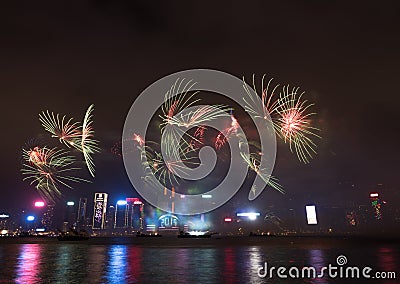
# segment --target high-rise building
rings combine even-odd
[[[136,230],[137,231],[142,231],[144,228],[144,205],[142,201],[138,198],[127,198],[126,201],[126,212],[125,223],[125,227]]]
[[[114,228],[115,216],[115,206],[111,205],[108,208],[106,216],[106,223],[105,228],[108,229],[112,229]]]
[[[87,198],[80,198],[79,201],[78,211],[76,223],[77,223],[77,228],[80,229],[86,229],[86,222],[87,216],[86,218],[87,206]]]
[[[63,223],[63,231],[67,231],[67,230],[76,226],[76,211],[75,202],[71,201],[68,201],[65,206],[64,218]]]
[[[106,215],[107,203],[108,194],[106,193],[95,193],[94,200],[94,208],[93,219],[92,228],[95,229],[104,229],[105,227],[105,219]]]
[[[126,224],[125,221],[127,213],[127,204],[126,200],[120,200],[116,202],[115,210],[114,227],[115,229],[119,229],[126,228]]]
[[[53,204],[48,204],[46,210],[43,214],[43,216],[41,222],[43,226],[46,230],[47,231],[53,230],[53,218],[55,205]]]

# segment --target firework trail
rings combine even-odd
[[[269,122],[271,121],[275,130],[279,130],[277,118],[279,103],[280,103],[279,96],[275,95],[278,88],[280,84],[274,85],[272,83],[273,79],[269,80],[266,86],[264,85],[265,73],[262,78],[261,85],[261,100],[262,104],[260,105],[249,88],[243,77],[243,87],[248,97],[244,97],[245,107],[246,112],[253,115],[257,118],[263,119]],[[255,82],[255,77],[253,74],[252,83],[254,92],[258,95],[257,88]]]
[[[248,165],[248,167],[252,170],[266,182],[268,186],[269,186],[282,193],[284,193],[284,191],[282,187],[278,182],[277,178],[271,175],[267,174],[267,173],[266,169],[260,167],[261,162],[260,155],[259,153],[252,153],[246,154],[242,152],[240,153],[242,157],[244,162]],[[256,188],[254,188],[250,189],[254,192],[256,191]]]
[[[39,114],[39,119],[43,126],[45,130],[51,133],[53,137],[58,138],[60,142],[64,144],[69,147],[73,147],[79,150],[80,146],[79,142],[81,135],[80,127],[78,122],[73,122],[73,118],[67,119],[65,115],[60,118],[59,114],[55,115],[53,112],[45,111],[47,112],[43,112]]]
[[[204,144],[204,136],[206,128],[206,126],[202,125],[201,125],[197,127],[193,135],[194,139],[191,139],[189,143],[190,148],[194,150],[194,149],[198,149],[202,145]]]
[[[88,182],[88,181],[80,178],[67,175],[69,172],[80,169],[73,167],[75,160],[74,156],[69,156],[66,151],[55,148],[50,148],[37,146],[32,148],[22,150],[22,157],[25,162],[21,171],[24,176],[23,180],[31,180],[31,185],[33,184],[43,198],[49,201],[53,202],[62,195],[60,187],[61,186],[72,188],[68,183],[71,182],[79,182],[83,181]]]
[[[247,141],[246,137],[242,137],[242,135],[238,134],[236,135],[239,140],[239,144],[240,154],[245,164],[261,178],[267,185],[280,192],[284,194],[284,189],[278,182],[277,178],[269,174],[266,168],[261,168],[261,159],[264,154],[261,149],[261,147],[258,142],[254,141]],[[252,187],[251,190],[252,193],[255,194],[258,188]],[[247,153],[242,150],[248,148],[251,152]]]
[[[94,135],[93,122],[93,114],[94,106],[92,103],[87,110],[83,121],[82,130],[80,138],[80,150],[83,154],[87,167],[92,177],[96,176],[95,175],[95,167],[92,155],[95,153],[100,152],[100,148],[98,146],[98,141],[93,139]]]
[[[198,100],[193,100],[194,97],[199,91],[193,92],[190,90],[197,84],[191,80],[190,80],[185,83],[185,79],[180,80],[178,78],[167,93],[166,91],[164,102],[166,102],[162,106],[162,111],[163,115],[160,116],[163,121],[164,128],[168,124],[174,124],[175,121],[174,116],[183,110],[195,104]]]

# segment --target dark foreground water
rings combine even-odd
[[[399,244],[395,242],[316,238],[233,238],[186,240],[171,238],[141,240],[135,239],[97,239],[86,242],[74,242],[66,243],[51,239],[0,240],[0,283],[7,283],[294,283],[336,283],[341,282],[350,283],[355,281],[338,277],[334,279],[325,274],[323,278],[281,279],[273,272],[273,278],[259,278],[257,269],[267,261],[268,268],[286,266],[286,275],[291,267],[293,273],[305,266],[314,266],[318,272],[323,266],[334,265],[339,267],[337,257],[343,255],[348,262],[341,267],[359,266],[361,270],[365,265],[373,268],[369,274],[373,277],[377,271],[396,272],[397,280],[371,280],[366,283],[400,283],[400,253]],[[361,278],[356,282],[365,283],[366,279]]]

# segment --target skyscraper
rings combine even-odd
[[[77,221],[76,214],[76,207],[74,202],[72,201],[68,201],[65,206],[64,218],[63,223],[63,230],[66,231],[70,228],[72,228],[76,226],[76,219]]]
[[[115,229],[119,229],[126,228],[126,223],[125,223],[127,212],[127,202],[124,200],[120,200],[116,202],[115,210],[114,227]]]
[[[142,201],[138,198],[126,198],[126,208],[125,227],[136,230],[137,231],[142,231],[144,226],[143,222],[144,218],[144,205]]]
[[[108,208],[106,216],[106,226],[105,224],[106,229],[110,229],[109,230],[114,228],[115,218],[115,206],[111,205]]]
[[[95,229],[104,229],[105,227],[105,219],[106,215],[107,203],[108,194],[106,193],[95,193],[94,200],[94,206],[93,221],[92,228]]]
[[[46,210],[43,215],[41,222],[46,231],[49,231],[53,229],[53,218],[55,205],[53,204],[48,204]]]
[[[78,211],[77,220],[77,228],[80,229],[84,229],[86,226],[86,218],[87,202],[87,198],[80,198],[79,201]]]

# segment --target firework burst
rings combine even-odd
[[[65,115],[61,117],[58,113],[56,116],[53,112],[45,111],[47,112],[43,112],[39,114],[39,119],[44,129],[52,134],[52,137],[58,138],[60,142],[64,144],[69,147],[74,147],[78,149],[81,147],[79,141],[81,137],[81,133],[79,123],[73,121],[73,118],[67,119]]]
[[[100,151],[97,140],[93,139],[94,135],[93,122],[93,116],[94,106],[92,103],[86,111],[82,125],[78,122],[73,122],[73,118],[67,119],[65,115],[61,117],[58,113],[56,116],[53,112],[46,111],[39,114],[39,119],[44,129],[52,134],[52,137],[58,138],[60,142],[70,147],[73,147],[82,153],[89,172],[94,178],[95,171],[95,167],[92,155]]]
[[[307,163],[313,158],[313,154],[316,154],[316,145],[312,139],[314,137],[321,138],[315,133],[320,130],[311,126],[311,116],[316,114],[308,111],[313,105],[302,99],[304,92],[298,94],[299,88],[292,88],[290,91],[289,86],[283,88],[280,98],[279,106],[277,109],[278,116],[279,134],[285,142],[289,142],[289,147],[292,152],[295,151],[298,158],[302,162]]]
[[[247,95],[244,99],[245,103],[245,110],[256,117],[264,120],[271,121],[275,132],[284,142],[289,144],[290,152],[295,152],[299,160],[306,163],[316,154],[316,145],[312,138],[321,138],[315,133],[320,130],[311,126],[311,116],[316,114],[308,111],[313,105],[302,99],[304,92],[298,94],[299,88],[297,87],[290,89],[288,85],[279,90],[279,96],[276,95],[279,85],[273,85],[270,79],[266,85],[264,84],[265,74],[262,79],[261,90],[261,100],[262,104],[257,103],[258,100],[253,96],[258,93],[255,84],[254,76],[253,75],[253,83],[254,92],[253,93],[243,79],[243,86]]]
[[[183,139],[179,142],[169,140],[174,138],[173,136],[166,140],[170,142],[176,147],[170,146],[168,142],[165,143],[164,149],[168,158],[167,160],[163,156],[161,150],[161,144],[151,141],[146,141],[140,135],[134,134],[134,141],[137,145],[137,149],[139,150],[141,162],[144,168],[152,172],[157,178],[161,182],[165,185],[169,183],[171,185],[179,183],[177,176],[188,175],[188,169],[187,165],[198,165],[200,164],[196,161],[197,157],[195,154],[198,149],[190,147]],[[150,172],[148,176],[142,177],[144,180],[151,181]]]
[[[186,82],[185,79],[179,80],[178,78],[165,96],[165,102],[162,107],[163,114],[159,117],[162,119],[161,128],[162,135],[166,135],[169,141],[177,141],[179,137],[184,136],[183,143],[178,143],[183,147],[195,145],[197,143],[202,144],[201,140],[204,134],[205,128],[204,124],[221,117],[226,117],[231,108],[223,105],[194,105],[201,100],[194,98],[199,91],[192,91],[192,88],[197,84],[190,80]],[[189,135],[187,131],[194,127],[198,127],[193,135]],[[182,149],[175,149],[176,153],[182,152]]]
[[[30,180],[41,196],[47,200],[52,202],[62,195],[60,186],[64,186],[68,188],[73,188],[69,184],[69,182],[81,182],[86,180],[76,177],[68,175],[68,173],[75,170],[79,170],[79,168],[73,167],[76,159],[72,156],[68,155],[66,151],[55,148],[50,148],[37,146],[32,148],[22,150],[22,157],[25,162],[21,170],[23,175],[25,176],[23,180]]]
[[[267,121],[271,121],[275,130],[279,129],[277,120],[276,115],[278,113],[279,101],[279,96],[275,94],[279,86],[279,84],[276,85],[272,84],[273,79],[270,79],[266,85],[264,84],[265,78],[265,73],[262,78],[261,85],[261,95],[258,95],[257,88],[255,82],[255,76],[253,75],[252,81],[253,93],[243,78],[243,87],[247,96],[243,98],[245,105],[245,111],[257,118],[263,119]],[[261,97],[261,105],[259,101],[254,95]]]
[[[160,117],[163,121],[163,127],[167,124],[174,124],[174,116],[183,110],[195,104],[198,100],[193,100],[194,96],[199,92],[192,92],[192,88],[197,84],[191,80],[185,81],[185,79],[177,79],[171,87],[169,91],[166,92],[164,102],[165,102],[162,106],[162,111],[163,115]]]

